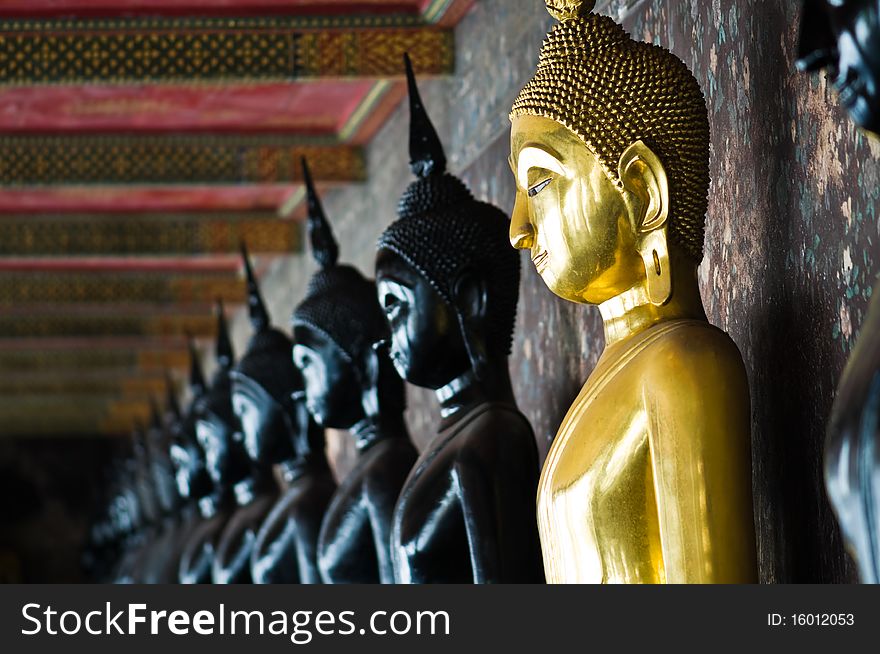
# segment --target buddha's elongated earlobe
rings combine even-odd
[[[667,242],[665,229],[658,229],[647,234],[644,238],[639,249],[645,268],[647,281],[646,285],[648,297],[653,305],[660,306],[666,303],[672,295],[672,280]]]
[[[478,381],[486,381],[489,371],[489,357],[484,326],[486,321],[487,291],[486,287],[473,272],[465,272],[458,277],[454,286],[455,304],[455,310],[463,339],[474,376]]]
[[[635,199],[633,221],[637,247],[645,268],[647,296],[653,305],[660,306],[668,302],[672,292],[672,279],[667,237],[669,206],[669,184],[663,164],[653,151],[642,141],[637,141],[628,147],[621,156],[618,166],[618,174],[625,188]]]
[[[470,319],[458,314],[462,334],[475,379],[479,381],[486,381],[488,376],[489,368],[489,363],[487,350],[481,322],[476,320]]]
[[[366,354],[367,360],[364,366],[361,383],[362,388],[361,403],[365,416],[369,418],[376,418],[380,413],[378,390],[381,376],[380,363],[381,352],[387,349],[387,342],[383,340],[372,344],[369,350]]]

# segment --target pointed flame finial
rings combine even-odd
[[[545,0],[546,9],[553,17],[559,21],[570,20],[585,16],[595,8],[596,0]]]
[[[221,369],[228,370],[232,368],[234,361],[234,355],[231,341],[229,333],[222,299],[218,298],[216,303],[217,321],[217,337],[215,353],[218,365]]]
[[[335,266],[338,259],[339,251],[338,245],[326,216],[320,199],[314,185],[306,159],[302,159],[303,176],[306,187],[308,212],[307,223],[314,259],[318,262],[323,270]]]
[[[270,318],[259,288],[258,282],[254,273],[248,254],[245,242],[243,240],[240,244],[241,254],[245,269],[247,285],[248,303],[249,314],[250,320],[256,333],[262,332],[270,327]]]
[[[194,338],[189,334],[187,334],[189,354],[190,356],[190,377],[189,382],[191,392],[194,398],[198,398],[205,393],[207,387],[201,362]]]
[[[405,52],[404,61],[408,86],[410,109],[410,140],[409,145],[411,170],[417,177],[426,177],[431,174],[441,174],[446,171],[447,161],[441,142],[435,128],[428,115],[421,98],[411,61],[409,57]]]
[[[166,369],[164,373],[166,392],[166,399],[167,411],[171,413],[173,420],[180,420],[182,416],[181,410],[174,382],[170,372]]]

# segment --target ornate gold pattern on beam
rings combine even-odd
[[[40,338],[78,336],[83,337],[139,336],[162,337],[178,337],[187,332],[198,337],[208,337],[214,334],[216,319],[209,313],[202,315],[190,315],[169,313],[151,316],[123,315],[104,311],[104,315],[92,316],[79,316],[75,314],[8,316],[0,315],[0,338]]]
[[[76,393],[110,396],[120,393],[125,396],[165,396],[165,380],[161,375],[145,376],[133,376],[137,371],[128,370],[118,375],[90,375],[77,370],[72,374],[61,374],[56,371],[37,375],[20,375],[16,378],[0,377],[0,396],[4,397],[24,395],[68,395]]]
[[[17,256],[96,255],[215,254],[235,252],[243,238],[252,252],[294,253],[301,250],[301,222],[271,218],[266,219],[162,217],[117,216],[104,218],[96,216],[58,217],[47,218],[36,216],[5,217],[0,223],[0,255]]]
[[[306,156],[317,179],[328,181],[357,181],[365,178],[365,160],[362,148],[348,145],[308,146],[283,137],[184,137],[95,137],[0,137],[0,184],[8,186],[64,184],[188,184],[281,183],[301,180],[300,159]]]
[[[19,306],[25,303],[60,304],[82,302],[137,302],[202,303],[209,299],[219,298],[228,303],[241,303],[246,296],[245,281],[223,274],[192,274],[177,276],[170,276],[166,274],[116,274],[112,276],[92,274],[73,274],[57,275],[42,273],[4,273],[0,281],[0,305]]]
[[[244,19],[147,19],[91,21],[53,21],[48,26],[32,21],[0,21],[0,84],[11,85],[101,83],[157,83],[247,81],[281,81],[307,78],[349,76],[400,76],[400,58],[408,51],[422,74],[441,74],[451,72],[454,60],[453,35],[450,30],[426,28],[404,29],[390,28],[304,31],[286,18]]]
[[[129,349],[54,350],[44,349],[26,349],[0,350],[0,370],[15,370],[19,372],[47,370],[61,370],[112,369],[129,368],[134,376],[141,371],[161,372],[166,369],[175,368],[185,368],[188,364],[188,354],[185,348],[179,349],[146,349],[137,351]]]

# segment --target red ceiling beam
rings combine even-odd
[[[349,119],[373,88],[374,82],[369,80],[313,81],[315,82],[211,86],[170,86],[136,85],[127,86],[99,85],[27,87],[13,87],[0,90],[0,134],[83,134],[107,132],[148,134],[173,133],[234,132],[240,134],[274,133],[333,138],[345,127]]]

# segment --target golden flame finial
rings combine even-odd
[[[556,19],[560,21],[574,19],[585,16],[593,10],[597,0],[545,0],[547,11]]]

